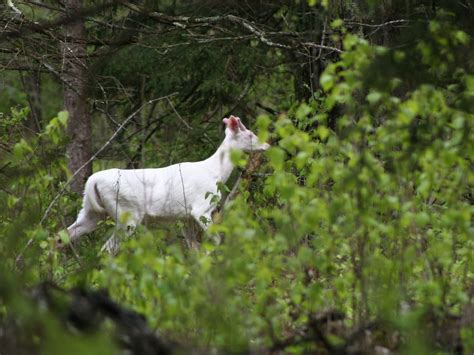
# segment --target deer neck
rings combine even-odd
[[[217,178],[217,182],[225,183],[230,176],[234,168],[234,165],[231,160],[230,154],[232,149],[230,144],[226,138],[224,140],[215,153],[209,158],[206,161],[209,169],[216,178]]]

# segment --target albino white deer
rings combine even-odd
[[[216,207],[215,199],[206,198],[207,192],[219,196],[218,182],[225,183],[231,174],[234,167],[230,157],[231,150],[238,149],[248,152],[259,152],[268,149],[269,144],[259,142],[257,136],[243,125],[239,117],[231,116],[222,120],[226,124],[225,138],[215,153],[204,161],[179,163],[163,168],[133,169],[128,170],[118,169],[111,169],[98,172],[90,176],[86,183],[85,188],[82,208],[77,219],[67,230],[71,241],[77,240],[81,236],[96,229],[97,223],[108,216],[115,220],[116,224],[122,226],[130,234],[145,217],[164,219],[180,219],[193,218],[205,231],[212,221],[211,214]],[[107,242],[102,249],[115,254],[118,249],[118,238],[114,235]]]

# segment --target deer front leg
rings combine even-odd
[[[135,231],[137,226],[142,220],[141,214],[137,213],[134,214],[127,210],[125,210],[119,207],[117,209],[116,218],[119,219],[115,221],[116,225],[115,230],[111,237],[105,242],[100,251],[101,252],[105,251],[114,256],[118,254],[120,243],[120,235],[122,230],[129,237],[133,235]],[[125,216],[127,216],[126,221],[121,220]]]
[[[105,242],[100,251],[100,252],[104,252],[105,251],[110,254],[114,256],[118,254],[119,250],[120,243],[119,230],[117,229],[125,230],[126,235],[129,237],[133,235],[135,231],[136,227],[136,223],[128,223],[125,228],[119,226],[114,232],[110,238]]]
[[[207,231],[208,227],[213,224],[212,217],[212,213],[215,209],[216,207],[212,204],[207,204],[199,208],[195,208],[191,211],[191,215],[192,217],[198,224],[202,229],[203,231]]]
[[[185,235],[188,246],[193,249],[197,249],[199,246],[198,237],[197,239],[198,234],[202,234],[206,232],[213,222],[212,217],[212,213],[215,209],[215,206],[211,205],[207,205],[204,209],[196,209],[191,212],[191,215],[194,221],[200,226],[201,230],[196,233],[193,229],[192,232]],[[219,244],[220,237],[216,237],[215,240],[216,244]]]

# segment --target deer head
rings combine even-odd
[[[260,143],[257,136],[251,131],[244,126],[239,117],[237,117],[232,115],[228,118],[224,118],[223,121],[226,126],[225,134],[226,132],[226,139],[231,148],[239,149],[245,152],[261,152],[266,150],[271,146],[267,143]]]

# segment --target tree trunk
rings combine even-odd
[[[74,173],[90,159],[91,155],[91,119],[88,113],[88,108],[86,94],[86,84],[87,70],[85,57],[86,53],[85,42],[85,28],[83,20],[78,20],[69,23],[64,26],[65,39],[61,46],[63,58],[63,77],[66,83],[64,86],[64,104],[66,109],[69,113],[67,132],[70,140],[67,151],[69,160],[68,165],[69,170]],[[84,188],[85,182],[92,172],[92,164],[87,164],[76,176],[71,185],[71,189],[76,193],[81,194]],[[73,14],[80,9],[82,0],[65,0],[64,4],[68,12]]]
[[[294,83],[295,99],[298,101],[307,101],[312,98],[314,93],[319,89],[319,78],[323,69],[322,59],[320,50],[313,48],[309,48],[306,53],[300,53],[294,52],[290,54],[293,63],[295,63],[294,72]],[[298,11],[296,14],[296,30],[307,34],[305,40],[317,43],[321,43],[324,36],[325,26],[325,19],[321,17],[318,13],[312,11],[306,1],[302,1],[298,6]]]
[[[39,133],[42,128],[41,98],[40,79],[40,73],[37,71],[26,72],[26,75],[23,75],[20,71],[21,78],[23,85],[24,91],[26,92],[30,111],[27,118],[26,125],[30,133]]]
[[[295,99],[300,102],[303,101],[307,101],[312,98],[315,92],[319,90],[319,80],[322,70],[322,65],[320,57],[317,60],[317,52],[315,48],[311,48],[305,55],[298,54],[294,54],[294,61],[298,63],[294,70],[294,81]]]

